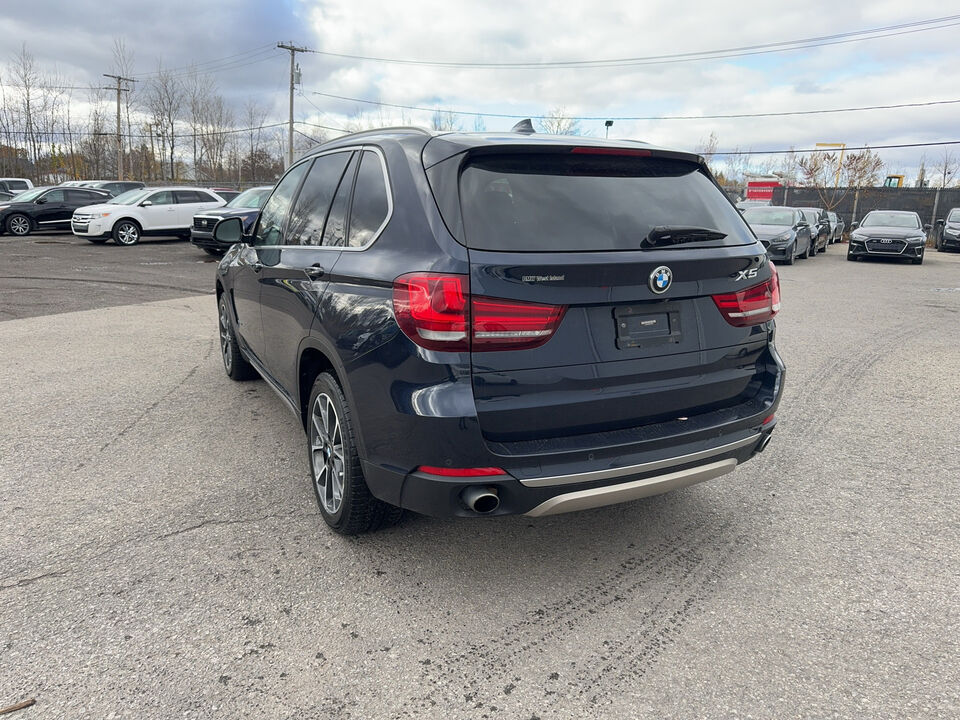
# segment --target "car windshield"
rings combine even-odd
[[[124,192],[110,200],[109,204],[131,205],[135,204],[146,196],[151,191],[147,189],[137,189]]]
[[[960,222],[960,209],[953,209],[950,213],[947,219],[950,222]]]
[[[919,228],[920,226],[917,216],[911,213],[877,212],[870,212],[864,219],[862,223],[862,227],[875,227],[879,226],[905,228]]]
[[[751,207],[743,210],[743,215],[749,224],[754,225],[769,225],[786,226],[791,227],[794,223],[794,212],[783,208],[767,207]]]
[[[235,208],[261,208],[272,190],[272,188],[251,188],[241,193],[228,202],[226,207]]]
[[[50,188],[44,187],[31,189],[19,194],[14,199],[18,202],[28,202],[34,200]]]

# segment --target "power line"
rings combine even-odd
[[[608,120],[627,121],[686,120],[723,119],[734,119],[826,114],[860,111],[877,110],[956,104],[960,103],[960,99],[881,105],[800,111],[791,111],[760,113],[693,115],[637,116],[575,116],[571,115],[555,116],[523,114],[490,113],[471,111],[450,110],[443,108],[431,108],[383,102],[344,96],[311,90],[311,94],[340,100],[408,110],[434,112],[438,109],[451,114],[478,117],[491,117],[513,119],[546,119],[550,118],[592,121]]]
[[[956,145],[960,145],[960,140],[942,141],[919,143],[891,144],[877,145],[865,145],[857,147],[846,146],[845,152],[856,151],[926,147],[936,147]],[[785,154],[804,154],[818,152],[825,152],[822,148],[802,149],[791,149],[782,150],[762,150],[730,151],[700,152],[699,155],[708,156],[749,155],[762,155]]]
[[[337,58],[405,65],[460,69],[516,69],[521,70],[599,68],[668,64],[783,52],[883,38],[953,27],[960,24],[960,15],[952,15],[874,28],[857,30],[830,35],[746,46],[693,52],[611,59],[526,62],[473,62],[416,60],[310,50],[313,53]]]
[[[138,73],[132,73],[133,76],[139,78],[158,74],[161,72],[174,72],[187,71],[209,65],[218,65],[226,61],[237,62],[239,58],[246,56],[254,56],[260,54],[267,49],[274,50],[274,43],[268,43],[242,52],[230,55],[219,58],[161,70]]]

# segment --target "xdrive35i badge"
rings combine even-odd
[[[659,266],[651,272],[648,282],[650,288],[654,293],[661,294],[665,292],[670,286],[672,282],[672,272],[667,266]]]

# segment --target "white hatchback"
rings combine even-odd
[[[224,206],[226,202],[212,191],[194,187],[163,187],[132,190],[121,194],[106,203],[78,208],[72,215],[71,228],[74,235],[88,239],[91,243],[102,244],[112,238],[117,245],[135,245],[144,236],[178,236],[185,239],[189,238],[193,215],[198,212]]]

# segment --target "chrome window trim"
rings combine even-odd
[[[366,250],[376,242],[392,218],[394,209],[393,192],[389,173],[383,152],[379,147],[368,145],[352,145],[328,150],[305,158],[291,166],[288,172],[298,165],[305,162],[312,162],[318,158],[340,152],[361,152],[367,150],[374,152],[379,157],[383,176],[387,192],[388,209],[386,217],[368,243],[361,247],[314,245],[295,244],[291,245],[261,245],[249,244],[254,248],[290,249],[299,248],[307,248],[315,250],[328,250],[342,252],[361,252]],[[260,218],[258,216],[254,234],[259,227]],[[287,212],[286,224],[293,202]],[[352,208],[352,193],[354,188],[351,188],[351,210]],[[306,180],[306,175],[300,184]]]

